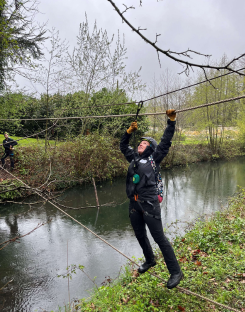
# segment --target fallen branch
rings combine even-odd
[[[14,242],[20,239],[21,238],[25,237],[25,236],[29,235],[42,226],[50,222],[51,222],[51,220],[45,223],[39,223],[34,229],[27,233],[23,235],[15,237],[15,238],[8,240],[4,242],[0,243],[0,246],[4,244],[6,245],[4,246],[0,249],[0,250],[4,249],[9,243]]]
[[[0,287],[0,291],[4,288],[10,283],[15,279],[13,279],[11,280],[5,284],[1,289]]]

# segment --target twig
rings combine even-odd
[[[68,209],[77,210],[91,208],[98,208],[98,206],[88,206],[80,207],[74,208],[76,207],[67,206],[58,202],[54,200],[52,200],[52,201],[60,206]],[[100,207],[107,206],[112,206],[116,204],[115,202],[108,202],[110,203],[101,204]]]
[[[100,206],[99,203],[98,197],[97,190],[94,178],[92,176],[93,187],[94,185],[95,199],[96,197],[97,208],[99,209]]]
[[[157,46],[156,43],[151,41],[146,37],[137,29],[125,18],[123,14],[125,12],[120,12],[119,8],[118,8],[112,0],[108,0],[111,4],[115,10],[126,24],[135,32],[147,43],[151,45],[156,51],[161,53],[168,57],[177,62],[185,65],[186,67],[184,71],[187,76],[189,72],[189,68],[195,67],[203,69],[204,71],[207,69],[214,69],[218,70],[225,69],[231,72],[238,72],[230,67],[230,65],[231,65],[236,61],[240,59],[245,56],[245,53],[241,54],[239,57],[235,58],[229,62],[226,66],[215,66],[199,64],[189,62],[185,61],[180,58],[173,56],[176,55],[191,58],[189,54],[190,53],[192,53],[206,57],[210,57],[210,55],[205,54],[195,51],[189,49],[183,52],[177,52],[169,50],[164,50]],[[142,1],[140,1],[140,5],[142,5]]]
[[[42,226],[52,221],[50,219],[48,222],[44,223],[39,223],[34,229],[27,233],[21,236],[18,236],[16,237],[1,243],[0,242],[0,246],[4,244],[6,245],[0,249],[1,250],[7,246],[10,242],[14,242],[21,238],[22,238],[30,234]]]
[[[50,163],[50,167],[49,174],[47,179],[42,185],[37,188],[38,189],[40,190],[40,188],[44,187],[45,184],[47,184],[51,176],[51,159],[49,159]]]
[[[5,284],[1,289],[0,287],[0,291],[4,288],[10,283],[15,279],[13,279],[11,280]]]

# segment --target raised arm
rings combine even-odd
[[[132,134],[136,129],[137,131],[137,122],[135,121],[136,122],[132,122],[130,127],[129,127],[125,133],[122,137],[120,143],[120,148],[121,152],[122,152],[129,163],[133,160],[134,156],[134,151],[132,147],[130,146],[129,145],[129,141]]]
[[[171,146],[171,141],[175,131],[175,127],[176,121],[175,122],[176,116],[175,110],[171,109],[172,110],[167,110],[166,113],[169,118],[167,121],[167,127],[166,127],[162,137],[161,140],[161,141],[157,147],[156,151],[154,152],[153,157],[157,165],[159,165],[163,159],[168,153]]]

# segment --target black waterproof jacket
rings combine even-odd
[[[8,155],[12,155],[14,154],[12,150],[10,148],[11,145],[12,147],[18,144],[16,141],[9,137],[8,138],[3,140],[3,146],[5,149],[5,153]]]
[[[120,149],[130,164],[128,170],[126,184],[126,191],[127,195],[130,200],[134,200],[134,195],[137,194],[139,200],[144,201],[153,201],[158,200],[155,173],[150,162],[148,157],[152,154],[158,171],[159,171],[159,166],[164,157],[168,154],[169,149],[171,145],[171,140],[174,134],[175,128],[175,122],[168,119],[167,126],[162,137],[160,142],[155,151],[153,149],[151,146],[147,146],[144,152],[140,155],[136,152],[136,166],[134,160],[134,152],[133,148],[129,146],[129,140],[132,134],[125,133],[122,138],[120,144]],[[140,176],[140,180],[138,184],[133,184],[133,178],[134,174],[138,174]]]

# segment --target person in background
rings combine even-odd
[[[5,164],[5,159],[8,157],[10,157],[11,166],[11,170],[15,169],[14,168],[14,146],[18,144],[16,141],[9,137],[9,135],[6,131],[4,134],[5,139],[3,141],[3,147],[5,148],[5,152],[2,158],[1,159],[2,164],[3,168]]]
[[[158,191],[159,174],[160,168],[160,163],[167,154],[171,145],[171,140],[175,132],[176,116],[175,110],[171,109],[166,111],[168,117],[167,126],[159,144],[151,137],[143,137],[141,142],[138,146],[137,152],[128,144],[132,133],[138,129],[137,121],[133,122],[121,139],[120,148],[125,157],[130,164],[128,170],[126,182],[126,191],[127,195],[130,200],[129,207],[129,217],[137,239],[143,251],[146,260],[138,269],[138,273],[143,273],[157,264],[147,234],[145,226],[147,225],[154,240],[158,245],[161,251],[170,274],[170,277],[167,283],[167,288],[171,289],[177,286],[183,277],[183,274],[177,260],[173,249],[170,243],[164,234],[161,219],[161,214],[160,203],[162,199]]]

